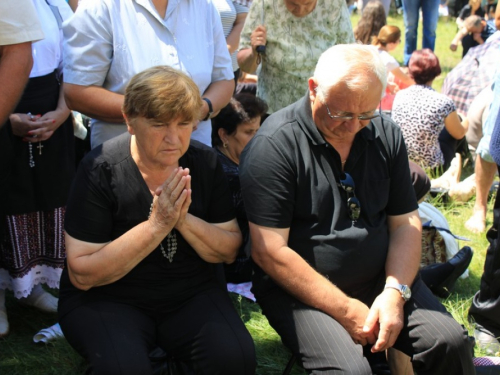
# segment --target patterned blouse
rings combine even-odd
[[[439,143],[438,138],[441,131],[444,127],[444,119],[456,109],[453,101],[445,95],[438,93],[429,86],[419,85],[413,85],[406,89],[399,91],[396,95],[391,113],[392,118],[401,128],[410,159],[424,168],[434,168],[444,164],[444,160]]]
[[[257,26],[262,24],[262,14],[267,31],[266,53],[261,64],[257,70],[258,79],[257,95],[269,104],[269,114],[274,112],[293,103],[305,95],[308,86],[307,81],[313,74],[317,62],[322,52],[334,45],[353,43],[354,39],[351,23],[345,0],[318,0],[315,8],[310,14],[300,18],[294,16],[286,7],[283,0],[254,0],[247,17],[240,41],[240,49],[251,48],[250,35]]]

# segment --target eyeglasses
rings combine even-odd
[[[333,120],[338,121],[349,121],[356,117],[351,114],[343,115],[332,115],[331,111],[330,111],[328,106],[325,101],[325,103],[324,103],[327,109],[328,116]],[[356,118],[360,121],[366,121],[371,120],[380,116],[381,115],[377,113],[376,114],[374,110],[374,113],[369,115],[365,115],[357,116]]]
[[[348,196],[347,204],[349,211],[349,216],[351,220],[356,221],[359,219],[361,211],[361,206],[359,201],[355,194],[355,184],[353,179],[349,173],[343,172],[341,176],[340,182],[339,186],[342,187]]]

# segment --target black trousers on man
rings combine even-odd
[[[369,363],[363,355],[363,347],[355,343],[345,329],[333,317],[300,302],[281,289],[277,288],[257,300],[270,323],[280,336],[283,342],[295,355],[309,374],[336,375],[367,375],[372,373]],[[466,330],[457,323],[419,277],[412,286],[412,297],[405,305],[404,310],[405,316],[404,327],[395,343],[394,347],[412,357],[413,366],[419,375],[468,375],[475,374],[472,358],[472,349]],[[376,294],[380,292],[382,288],[377,288]]]

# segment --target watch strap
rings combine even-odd
[[[408,301],[411,297],[411,290],[409,286],[396,283],[397,282],[388,282],[387,284],[386,282],[384,289],[390,288],[398,290],[405,301]]]
[[[210,119],[213,113],[213,107],[211,102],[208,98],[204,97],[201,99],[203,100],[207,103],[209,110],[206,117],[202,120],[205,121],[209,119]]]

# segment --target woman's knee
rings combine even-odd
[[[256,357],[254,343],[248,331],[244,330],[235,331],[229,327],[223,328],[219,327],[216,333],[209,335],[213,337],[216,335],[218,339],[206,341],[204,345],[205,347],[205,354],[198,364],[199,367],[204,369],[202,373],[210,374],[214,373],[232,375],[232,374],[253,375],[256,369]]]

